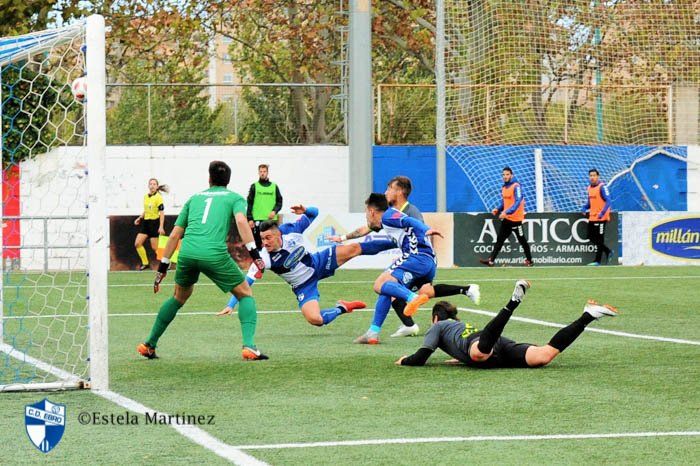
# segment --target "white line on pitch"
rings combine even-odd
[[[629,338],[649,340],[688,345],[700,346],[700,341],[680,339],[649,335],[624,332],[587,327],[585,331],[605,334]],[[562,324],[517,316],[511,316],[511,320],[538,325],[557,328],[562,328],[569,324]],[[49,318],[72,317],[88,317],[85,315],[65,315],[55,314],[53,315],[27,316],[5,316],[3,320],[20,320],[30,318]],[[147,313],[126,313],[114,312],[109,314],[109,318],[118,317],[152,317],[158,314],[153,312]],[[264,310],[256,312],[261,315],[300,314],[299,310]],[[461,311],[492,317],[498,313],[488,311],[461,307],[457,307]],[[179,312],[178,316],[206,316],[213,317],[217,313],[205,311],[191,311],[189,312]],[[373,308],[355,310],[354,312],[374,312]],[[420,308],[420,310],[426,311],[430,311],[430,308]]]
[[[531,281],[596,281],[621,280],[700,280],[700,275],[672,275],[668,276],[611,276],[589,277],[552,277],[532,278]],[[32,289],[53,288],[57,289],[66,288],[86,288],[88,284],[45,285],[13,285],[5,283],[4,287],[7,289]],[[481,278],[471,277],[456,279],[436,279],[435,282],[445,283],[471,281],[474,282],[510,282],[515,280],[515,278]],[[374,280],[327,280],[320,282],[320,285],[365,284],[373,284]],[[110,288],[152,287],[153,283],[136,283],[132,284],[111,284],[107,286]],[[258,281],[254,286],[271,286],[284,285],[289,286],[285,281],[264,282]],[[214,283],[199,283],[195,286],[215,286]]]
[[[226,444],[200,428],[192,425],[176,425],[171,425],[178,433],[219,456],[235,464],[243,466],[267,466],[267,463],[261,461],[230,445]],[[0,344],[0,351],[4,352],[10,356],[20,361],[34,366],[42,371],[53,375],[64,381],[71,382],[80,381],[78,377],[59,368],[32,357],[6,344]],[[148,412],[156,416],[161,414],[168,415],[149,408],[136,401],[109,390],[92,390],[92,392],[130,411],[144,415]]]
[[[178,433],[219,456],[235,464],[245,466],[265,466],[268,464],[249,455],[237,448],[227,444],[203,430],[193,425],[176,425],[171,425]],[[130,411],[145,415],[147,412],[152,415],[164,414],[147,407],[136,401],[111,391],[92,390],[94,393]]]
[[[573,440],[596,439],[637,438],[662,437],[685,437],[700,436],[700,431],[677,431],[673,432],[643,432],[609,433],[569,434],[535,435],[489,436],[445,437],[377,439],[360,440],[317,442],[246,445],[241,445],[234,447],[241,450],[258,450],[304,448],[325,447],[354,446],[399,444],[434,443],[461,442],[543,441],[548,440]]]
[[[700,346],[700,341],[689,340],[664,337],[641,334],[637,334],[596,328],[586,327],[584,331],[613,335],[623,337],[658,341],[681,344]],[[513,316],[509,319],[512,320],[549,327],[562,328],[567,325],[551,322],[517,316]],[[478,314],[492,317],[498,315],[495,312],[459,307],[458,310]]]

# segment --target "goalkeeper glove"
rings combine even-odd
[[[160,289],[160,285],[163,280],[167,274],[168,269],[170,264],[170,260],[164,257],[159,264],[157,273],[156,274],[154,282],[154,293],[158,293]]]
[[[253,260],[253,262],[258,270],[258,272],[261,276],[265,269],[265,264],[260,255],[258,251],[254,242],[246,243],[246,247],[248,251],[250,256]],[[257,274],[256,277],[257,279]]]

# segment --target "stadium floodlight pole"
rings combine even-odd
[[[364,202],[367,196],[372,190],[372,174],[373,110],[371,44],[371,0],[350,0],[349,34],[349,175],[349,207],[351,212],[364,212]]]
[[[544,212],[544,197],[543,176],[542,153],[543,153],[541,148],[536,148],[534,151],[535,179],[536,195],[536,212]]]
[[[105,23],[104,18],[99,15],[93,15],[87,18],[86,31],[86,67],[88,83],[86,109],[88,188],[88,260],[87,264],[88,284],[90,387],[94,390],[108,390],[108,327],[107,310],[108,251],[106,193],[104,182],[106,175],[106,112]]]
[[[436,16],[437,21],[436,28],[436,66],[435,70],[436,78],[436,171],[436,211],[441,212],[446,212],[446,118],[445,111],[446,107],[445,84],[445,21],[444,0],[436,0]]]

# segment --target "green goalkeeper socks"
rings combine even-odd
[[[160,337],[165,331],[174,318],[178,311],[183,305],[173,297],[169,297],[162,305],[154,323],[150,334],[146,342],[149,345],[153,348],[155,348]],[[253,305],[253,311],[255,311],[254,303]]]
[[[242,340],[243,346],[255,348],[255,344],[254,339],[256,330],[257,316],[256,304],[253,297],[244,297],[239,300],[238,315],[241,324]]]

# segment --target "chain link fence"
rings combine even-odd
[[[556,84],[537,86],[515,85],[458,85],[448,86],[447,92],[452,102],[447,119],[452,127],[460,130],[452,135],[447,144],[639,144],[661,145],[674,143],[674,126],[686,103],[676,97],[671,86],[592,86]],[[376,87],[375,140],[376,144],[435,144],[436,96],[435,86],[430,84],[381,84]]]
[[[346,144],[346,123],[340,96],[340,84],[201,84],[187,83],[177,84],[145,83],[141,84],[107,84],[107,143],[111,145],[128,144],[170,145],[175,144],[269,144],[292,145],[323,144]]]

